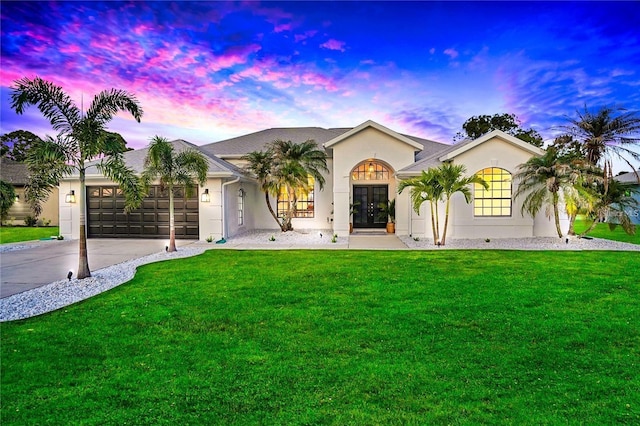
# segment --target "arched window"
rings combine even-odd
[[[386,166],[381,163],[374,161],[368,161],[363,163],[354,169],[351,174],[352,180],[356,181],[375,180],[390,180],[390,175],[389,170]]]
[[[488,217],[486,216],[498,217],[511,216],[512,204],[512,178],[509,172],[500,168],[490,167],[492,168],[485,168],[475,174],[485,180],[489,186],[488,190],[479,184],[474,184],[474,216],[481,217]]]

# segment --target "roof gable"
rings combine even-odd
[[[494,130],[473,140],[469,140],[457,145],[453,145],[452,148],[443,153],[439,156],[438,160],[443,162],[451,160],[459,155],[472,149],[494,138],[498,138],[504,141],[531,153],[533,155],[544,155],[544,150],[524,141],[499,130]]]
[[[368,128],[373,128],[413,147],[415,151],[419,151],[423,149],[423,145],[409,138],[371,120],[369,120],[356,127],[324,143],[324,148],[329,148]]]

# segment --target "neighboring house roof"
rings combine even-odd
[[[431,167],[436,167],[444,162],[453,160],[454,158],[471,149],[496,137],[529,152],[533,155],[544,155],[544,150],[499,130],[495,130],[475,139],[466,139],[457,144],[447,146],[443,149],[423,158],[411,165],[400,170],[397,174],[404,175],[415,175]]]
[[[15,186],[23,186],[27,184],[29,178],[29,174],[28,169],[26,164],[14,161],[6,158],[2,158],[0,165],[0,179]]]
[[[633,172],[629,172],[614,177],[615,180],[622,183],[635,184],[640,184],[640,180],[639,180],[637,175]]]
[[[174,148],[174,152],[178,153],[187,150],[195,150],[201,152],[207,160],[209,169],[208,174],[215,176],[242,176],[246,174],[238,167],[226,161],[216,157],[207,152],[200,147],[183,140],[179,139],[170,142]],[[123,157],[126,164],[138,174],[142,173],[144,169],[144,162],[147,155],[149,146],[141,149],[124,152]],[[87,175],[101,175],[96,167],[97,161],[87,168]]]
[[[202,150],[210,155],[216,156],[222,158],[239,158],[251,152],[264,150],[266,144],[278,140],[301,142],[311,139],[321,146],[326,142],[349,130],[344,128],[335,128],[327,129],[316,127],[302,127],[298,128],[272,128],[229,139],[201,146]]]

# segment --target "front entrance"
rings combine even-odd
[[[353,185],[353,202],[358,206],[354,207],[356,211],[353,215],[353,224],[354,228],[386,228],[387,217],[381,214],[380,204],[386,204],[388,200],[388,185]]]

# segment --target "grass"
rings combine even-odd
[[[621,226],[616,226],[615,229],[611,230],[608,223],[598,223],[594,229],[586,235],[593,237],[635,244],[640,244],[640,229],[639,227],[634,235],[630,235],[625,232]],[[575,230],[578,235],[582,233],[591,223],[586,221],[582,216],[578,216],[575,223]]]
[[[0,229],[0,244],[19,242],[37,240],[44,238],[48,238],[59,235],[59,226],[43,227],[34,227],[12,226],[2,226]]]
[[[2,324],[1,364],[2,424],[205,424],[238,425],[289,424],[354,425],[599,424],[638,424],[640,420],[640,286],[637,275],[640,254],[632,252],[526,252],[492,251],[401,252],[321,251],[244,251],[216,250],[197,257],[143,266],[130,282],[97,297],[37,318]]]

